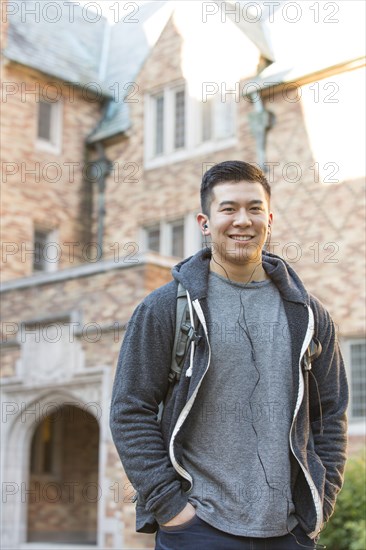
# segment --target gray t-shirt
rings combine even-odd
[[[214,273],[209,273],[208,304],[210,316],[209,334],[212,351],[211,364],[199,390],[197,397],[187,421],[187,436],[184,443],[183,465],[193,477],[193,486],[188,499],[197,509],[197,516],[217,528],[232,534],[251,537],[283,536],[297,524],[290,489],[290,464],[289,431],[291,423],[292,377],[290,336],[282,299],[275,285],[269,280],[246,284],[232,282]]]

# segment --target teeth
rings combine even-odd
[[[231,236],[232,239],[240,241],[247,241],[251,239],[251,236]]]

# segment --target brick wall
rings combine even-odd
[[[343,337],[363,335],[363,307],[361,279],[364,246],[363,231],[356,231],[355,227],[364,227],[364,183],[359,179],[351,179],[334,184],[325,183],[313,172],[316,160],[308,134],[299,84],[285,89],[277,88],[264,98],[265,107],[273,113],[274,123],[267,136],[266,159],[270,170],[268,175],[272,188],[272,207],[274,219],[270,250],[282,256],[298,273],[311,293],[318,297],[329,310]],[[144,168],[143,148],[144,130],[144,103],[146,94],[170,82],[176,82],[184,77],[179,59],[182,41],[171,19],[136,80],[139,86],[138,102],[130,105],[133,130],[129,141],[108,147],[106,154],[117,163],[132,162],[138,167],[137,182],[133,185],[120,179],[118,185],[110,178],[106,219],[105,256],[113,256],[113,243],[119,242],[121,248],[130,241],[139,246],[139,228],[150,223],[200,210],[199,187],[205,165],[231,159],[240,159],[250,162],[257,162],[256,144],[249,125],[248,114],[254,110],[254,105],[241,94],[237,103],[237,145],[202,156],[193,156],[187,160],[152,169]],[[239,88],[243,91],[246,80],[241,80]],[[120,216],[121,207],[127,216]]]
[[[11,331],[24,320],[46,316],[55,317],[65,311],[78,310],[83,324],[75,328],[75,339],[81,344],[86,368],[105,366],[112,368],[111,383],[124,333],[124,327],[137,303],[155,287],[171,280],[170,268],[160,266],[151,261],[146,264],[140,263],[135,266],[116,269],[94,275],[3,293],[2,300],[7,314],[4,324],[11,323]],[[85,424],[85,411],[77,411],[70,425],[65,425],[66,435],[58,454],[63,468],[57,481],[63,490],[63,497],[59,499],[52,493],[53,487],[46,485],[56,480],[48,477],[31,476],[27,487],[34,491],[36,481],[43,487],[48,487],[45,498],[29,499],[29,511],[28,526],[31,540],[72,540],[89,540],[93,539],[96,522],[96,507],[82,492],[82,488],[88,483],[98,482],[95,477],[98,469],[95,463],[98,449],[97,436],[91,424]],[[107,493],[103,516],[120,520],[126,548],[152,548],[154,537],[135,533],[134,504],[130,501],[134,491],[125,475],[113,443],[106,440],[106,452],[105,475],[109,481]],[[15,343],[15,334],[8,337],[14,344],[4,347],[4,362],[3,379],[16,374],[16,361],[22,357],[21,345]],[[65,498],[65,482],[75,481],[79,484],[75,489],[75,500],[71,503]],[[113,535],[108,535],[103,543],[105,548],[116,547]],[[67,325],[59,322],[60,329],[69,331]],[[27,331],[19,341],[26,345]],[[102,416],[108,415],[109,410],[102,410]],[[32,369],[32,365],[23,365],[26,370]],[[91,486],[89,498],[93,498],[93,490]],[[97,326],[97,332],[90,330],[93,326]],[[37,330],[43,330],[41,324]]]
[[[271,102],[267,97],[264,104],[275,114],[275,124],[268,134],[267,161],[280,163],[274,170],[272,208],[275,214],[272,241],[273,250],[289,261],[304,280],[308,288],[323,301],[334,317],[342,335],[356,336],[362,333],[363,306],[360,297],[362,231],[354,231],[362,219],[359,181],[349,181],[333,186],[316,185],[310,167],[314,161],[305,126],[301,102],[289,102],[278,89]],[[204,164],[231,159],[257,161],[254,139],[250,131],[248,117],[255,107],[242,97],[238,100],[237,143],[232,147],[158,168],[146,170],[143,163],[144,125],[144,95],[159,87],[182,79],[184,75],[180,64],[183,41],[172,18],[138,76],[138,102],[129,104],[132,126],[127,137],[106,144],[106,155],[118,168],[107,180],[104,258],[118,259],[140,249],[139,230],[143,225],[174,215],[179,216],[199,208],[199,188]],[[85,101],[80,92],[75,92],[75,102],[64,102],[64,136],[62,153],[55,158],[34,148],[37,103],[31,94],[24,103],[20,92],[7,98],[7,118],[3,123],[3,157],[6,162],[25,163],[27,169],[34,168],[34,164],[80,162],[79,170],[75,169],[75,181],[70,183],[69,170],[63,170],[61,181],[52,183],[43,178],[37,183],[30,174],[23,178],[21,172],[8,176],[4,198],[3,239],[31,250],[34,223],[60,229],[60,243],[79,242],[73,265],[64,245],[60,268],[90,262],[82,246],[96,239],[95,187],[92,191],[83,182],[81,170],[84,159],[84,139],[100,117],[98,104]],[[113,323],[125,324],[137,303],[150,291],[171,279],[170,269],[153,262],[146,264],[134,264],[102,273],[6,292],[3,296],[3,310],[7,312],[4,322],[9,324],[11,345],[4,348],[3,377],[14,376],[21,351],[13,330],[24,320],[56,315],[70,310],[79,311],[82,327],[95,322],[102,330],[93,343],[90,333],[78,333],[86,368],[107,365],[114,371],[124,331],[113,329]],[[153,536],[136,534],[134,506],[130,501],[131,490],[112,442],[107,441],[106,476],[117,484],[107,497],[105,517],[119,520],[126,548],[153,548]],[[10,64],[5,67],[4,80],[29,89],[37,82],[44,86],[48,81],[41,74]],[[31,255],[10,255],[4,269],[4,278],[9,279],[31,275]],[[302,167],[304,177],[297,183],[284,179],[282,170],[287,163],[296,163]],[[30,508],[30,525],[37,526],[37,517],[49,518],[50,508],[42,505],[42,509]],[[104,542],[105,548],[114,547],[113,536],[108,534]],[[60,509],[56,515],[56,524],[68,521]],[[89,524],[94,525],[94,515]]]
[[[19,347],[22,339],[27,340],[27,329],[21,338],[20,333],[20,322],[49,316],[53,317],[61,330],[68,332],[72,329],[74,338],[81,340],[86,366],[109,365],[114,367],[123,335],[123,328],[128,321],[137,303],[155,287],[160,286],[171,280],[170,268],[152,264],[138,264],[133,268],[113,270],[76,279],[69,279],[58,283],[46,284],[7,292],[2,295],[2,301],[6,314],[3,320],[3,341],[8,344],[3,351],[4,364],[3,377],[13,375],[15,371],[15,363],[19,358]],[[57,319],[61,314],[72,310],[79,312],[81,321],[71,329]],[[36,324],[36,330],[41,331],[46,322]],[[15,341],[17,334],[19,338],[18,345]],[[35,328],[30,327],[29,335]]]
[[[58,230],[59,258],[59,268],[84,262],[95,252],[84,248],[89,241],[92,214],[91,205],[91,185],[85,182],[85,158],[84,141],[86,136],[95,126],[101,115],[99,105],[93,98],[88,99],[84,90],[77,90],[58,81],[13,63],[8,63],[3,69],[3,111],[1,137],[2,146],[1,155],[3,163],[2,174],[3,196],[2,200],[3,280],[32,275],[33,230],[35,226],[48,230]],[[62,103],[62,141],[60,154],[41,150],[36,146],[38,106],[43,93],[50,98],[59,96]],[[50,257],[56,252],[50,250]]]

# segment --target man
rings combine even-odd
[[[112,400],[111,427],[115,443],[127,474],[137,492],[137,532],[156,532],[156,550],[204,549],[217,550],[314,548],[321,529],[333,511],[337,494],[341,488],[346,455],[346,411],[348,396],[344,367],[331,318],[320,302],[308,293],[294,270],[279,257],[264,250],[272,229],[273,216],[270,210],[270,188],[264,174],[254,166],[240,161],[227,161],[214,166],[204,174],[201,187],[202,212],[196,216],[203,235],[211,238],[211,245],[173,268],[173,281],[151,293],[136,309],[128,326],[120,354]],[[187,354],[181,377],[170,393],[160,423],[157,416],[159,403],[165,400],[169,387],[168,381],[174,338],[178,281],[186,288],[192,322],[197,316],[196,331],[199,336]]]

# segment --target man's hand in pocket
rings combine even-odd
[[[187,522],[194,517],[196,512],[195,508],[192,504],[188,502],[183,510],[168,522],[164,524],[162,524],[163,527],[168,526],[166,527],[173,526],[177,526]]]

